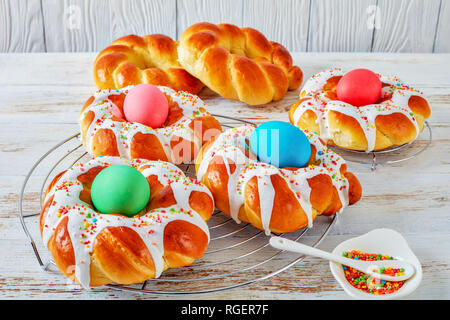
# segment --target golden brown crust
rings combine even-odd
[[[367,146],[367,140],[365,134],[363,130],[356,119],[352,117],[336,111],[332,110],[328,112],[328,118],[329,128],[330,132],[333,132],[333,141],[328,141],[329,144],[335,144],[339,146],[346,145],[351,145],[351,148],[355,150],[366,150]]]
[[[168,161],[164,150],[159,140],[155,135],[151,134],[144,134],[139,132],[134,135],[130,148],[131,148],[131,158],[140,158],[145,159],[154,160],[158,159],[164,161]]]
[[[413,112],[416,118],[418,118],[418,123],[421,131],[423,128],[423,122],[428,118],[431,116],[431,109],[426,99],[423,98],[419,96],[411,96],[408,102],[408,106]]]
[[[155,266],[151,255],[142,239],[133,229],[123,227],[107,227],[101,230],[94,240],[90,261],[90,286],[97,286],[103,285],[113,282],[124,284],[138,283],[155,277]],[[173,220],[167,224],[164,230],[164,270],[188,265],[203,255],[209,242],[208,236],[200,227],[183,220]],[[62,218],[56,226],[48,226],[44,225],[48,211],[53,201],[53,195],[44,202],[39,221],[40,230],[42,235],[43,228],[56,228],[48,243],[48,248],[58,269],[67,277],[73,281],[78,282],[75,276],[75,253],[68,230],[68,216]],[[156,175],[146,177],[151,190],[151,197],[146,209],[164,208],[177,204],[170,184],[164,187],[158,180]],[[194,191],[190,193],[189,204],[205,221],[210,218],[214,209],[213,199],[206,193],[199,191]],[[90,190],[93,180],[104,167],[97,166],[78,176],[78,180],[82,183],[83,188],[79,199],[91,205]],[[56,175],[47,189],[46,194],[53,189],[65,172]]]
[[[127,227],[107,227],[100,232],[95,239],[91,260],[94,260],[96,266],[110,282],[113,282],[125,284],[138,283],[155,276],[155,267],[151,256],[145,244],[139,235],[133,230]]]
[[[404,114],[398,113],[394,113],[389,115],[379,115],[376,117],[375,122],[377,129],[377,136],[381,136],[381,134],[389,140],[386,144],[395,145],[401,145],[408,142],[413,140],[416,136],[416,129],[414,125]]]
[[[206,143],[207,141],[220,134],[222,130],[220,123],[217,119],[211,116],[202,116],[196,118],[192,120],[189,126],[198,136],[202,137],[202,144]]]
[[[273,208],[269,227],[272,232],[291,232],[300,229],[303,225],[307,225],[308,221],[306,215],[302,214],[302,210],[292,191],[288,186],[284,179],[277,175],[272,175],[270,178],[276,193],[274,199]],[[245,190],[245,210],[246,216],[241,215],[243,221],[251,222],[256,228],[263,229],[261,217],[261,212],[258,185],[256,177],[252,177],[247,184]]]
[[[229,197],[228,190],[227,186],[229,177],[227,173],[227,169],[222,158],[220,157],[214,157],[210,162],[206,173],[204,177],[202,178],[202,182],[206,185],[213,195],[215,205],[220,211],[224,212],[229,215],[230,211],[229,204]],[[232,174],[235,169],[235,165],[233,165],[233,160],[229,159],[228,160],[230,164],[230,170]]]
[[[50,240],[49,239],[48,248],[53,257],[54,261],[60,272],[70,279],[74,281],[75,279],[75,256],[72,244],[67,228],[68,221],[68,217],[64,217],[56,227],[54,234]]]
[[[197,77],[211,89],[226,98],[234,100],[239,100],[252,105],[262,104],[281,99],[287,91],[297,89],[301,84],[303,75],[301,69],[294,65],[290,54],[283,46],[275,42],[269,42],[262,33],[252,28],[242,28],[229,24],[216,24],[201,22],[191,26],[182,33],[178,50],[180,64],[191,74]]]
[[[349,205],[353,205],[355,203],[361,198],[362,194],[362,187],[359,181],[353,173],[348,171],[341,173],[348,179],[349,183]]]
[[[189,203],[190,207],[194,209],[205,221],[209,219],[214,209],[214,204],[213,200],[210,196],[203,192],[196,191],[192,191],[189,198]]]
[[[165,35],[157,34],[153,34],[142,37],[134,35],[130,35],[117,39],[109,46],[100,52],[94,63],[94,79],[96,84],[99,89],[119,89],[131,85],[146,83],[170,87],[176,90],[186,91],[195,94],[201,91],[204,85],[197,79],[185,71],[180,65],[177,60],[177,49],[178,43]]]
[[[103,128],[98,130],[92,139],[92,153],[94,157],[101,156],[120,156],[119,149],[118,151],[116,136],[112,130]]]
[[[194,260],[202,257],[208,243],[208,236],[198,227],[186,221],[177,220],[169,223],[166,227],[164,233],[164,240],[165,260],[167,264],[174,268],[185,266],[191,264]]]

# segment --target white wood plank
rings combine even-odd
[[[46,51],[44,39],[44,32],[41,8],[41,4],[39,0],[4,0],[0,2],[0,52],[39,52]]]
[[[229,23],[242,26],[242,14],[243,0],[177,0],[177,39],[186,28],[193,24],[204,21],[214,23]]]
[[[340,67],[348,70],[365,67],[384,74],[392,74],[397,76],[404,81],[419,88],[427,87],[438,88],[441,84],[447,86],[450,82],[450,78],[447,73],[438,71],[450,67],[449,54],[409,54],[403,53],[399,54],[371,53],[358,53],[293,53],[293,58],[296,63],[303,68],[304,74],[304,79],[307,79],[318,71],[336,67]]]
[[[264,0],[136,0],[131,3],[124,0],[41,0],[5,0],[0,3],[0,25],[5,32],[0,36],[0,52],[34,52],[45,51],[56,52],[97,51],[103,48],[115,38],[132,33],[138,34],[161,33],[177,38],[186,27],[200,21],[225,22],[254,27],[260,30],[273,40],[282,43],[290,50],[327,51],[365,51],[390,52],[433,52],[450,52],[446,36],[449,32],[450,10],[448,1],[442,0],[365,0],[361,1],[349,0],[282,0],[278,1]],[[369,26],[376,13],[376,24],[380,26],[374,30]]]
[[[288,50],[295,51],[305,51],[307,46],[308,34],[309,10],[310,0],[281,0],[277,1],[267,0],[249,0],[244,2],[244,8],[243,25],[254,28],[262,32],[269,40],[278,42],[285,46]]]
[[[373,29],[367,25],[372,13],[368,9],[374,6],[376,2],[375,0],[363,0],[359,1],[349,0],[311,0],[311,11],[309,25],[309,35],[307,51],[315,52],[318,51],[370,51]]]
[[[450,43],[449,39],[450,31],[450,1],[442,0],[441,1],[439,16],[439,23],[437,27],[435,40],[434,45],[434,52],[439,53],[446,53],[450,52]]]
[[[45,31],[45,36],[48,52],[65,52],[88,51],[99,51],[111,42],[111,18],[109,6],[109,1],[105,0],[88,1],[82,0],[42,0]]]
[[[176,36],[176,0],[137,0],[131,1],[119,0],[108,1],[111,10],[112,30],[112,40],[129,34],[144,35],[156,33],[164,34],[173,38]]]
[[[439,11],[440,0],[431,0],[427,1],[417,0],[379,0],[378,3],[380,24],[381,28],[375,30],[373,42],[373,51],[378,52],[432,52]]]
[[[450,85],[450,78],[448,73],[441,71],[450,69],[450,54],[403,54],[363,53],[311,53],[291,52],[294,62],[303,69],[305,81],[315,73],[328,68],[339,67],[347,69],[367,67],[381,73],[394,74],[404,81],[421,88],[427,87],[434,88]],[[0,70],[9,76],[0,78],[0,85],[44,85],[67,86],[87,86],[96,89],[90,72],[97,53],[70,53],[66,54],[52,53],[31,53],[26,55],[0,54]],[[29,77],[31,68],[34,76]]]

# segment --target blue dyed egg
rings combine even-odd
[[[251,149],[257,156],[259,161],[273,165],[280,168],[289,167],[295,167],[300,168],[305,166],[310,158],[311,154],[311,146],[307,137],[299,128],[289,123],[281,121],[269,121],[258,126],[251,135],[250,142]]]

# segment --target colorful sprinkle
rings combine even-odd
[[[345,277],[350,284],[357,289],[372,294],[379,295],[390,294],[398,290],[404,285],[405,281],[386,281],[369,275],[347,266],[343,265]],[[358,250],[353,250],[349,252],[343,252],[342,256],[357,260],[368,261],[391,260],[395,260],[392,256],[370,253],[364,253]],[[382,268],[371,270],[375,272],[392,276],[398,276],[403,275],[404,270],[389,267],[387,268]]]

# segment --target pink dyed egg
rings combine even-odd
[[[167,99],[163,93],[155,86],[148,84],[139,84],[131,89],[125,97],[123,110],[126,121],[140,123],[153,128],[158,128],[162,126],[168,117],[169,108]]]
[[[339,100],[349,103],[355,106],[362,106],[375,103],[380,97],[382,86],[381,82],[377,74],[367,69],[355,69],[348,72],[339,80],[337,87],[337,96]]]

